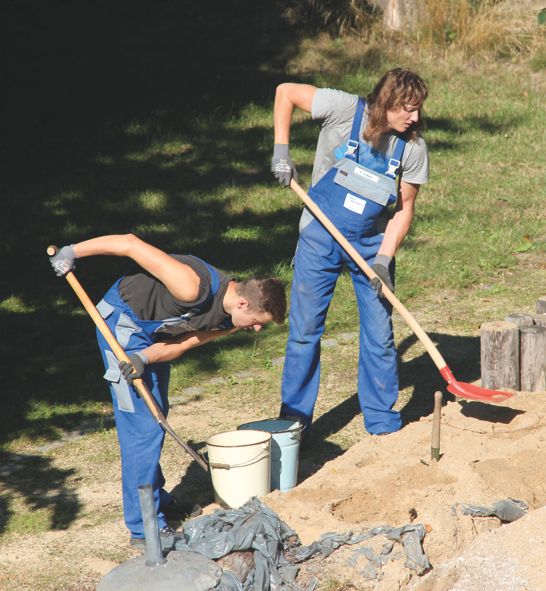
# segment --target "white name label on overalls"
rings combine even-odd
[[[379,177],[367,171],[362,169],[355,166],[356,167],[352,170],[355,174],[377,183],[379,181]]]
[[[347,193],[345,198],[344,207],[358,214],[362,214],[364,210],[366,203],[364,200],[357,197],[349,193]]]

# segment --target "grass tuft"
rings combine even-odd
[[[538,33],[534,17],[529,10],[525,11],[520,3],[508,2],[496,2],[492,0],[487,0],[478,4],[476,9],[469,13],[466,25],[461,31],[457,39],[457,45],[466,55],[471,56],[478,54],[487,55],[493,58],[514,58],[530,55]]]

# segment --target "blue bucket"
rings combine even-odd
[[[283,419],[268,419],[241,424],[238,428],[243,430],[247,429],[263,431],[271,433],[271,489],[278,489],[283,492],[294,488],[297,483],[299,452],[302,424],[298,421]]]

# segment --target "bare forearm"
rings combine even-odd
[[[399,200],[396,211],[392,219],[388,223],[382,243],[379,250],[378,254],[393,257],[402,243],[409,231],[414,215],[414,210],[416,198],[419,192],[420,185],[401,181]]]
[[[141,352],[147,357],[149,363],[167,362],[178,358],[190,349],[198,347],[223,336],[237,332],[237,328],[218,331],[198,331],[185,335],[180,338],[175,340],[155,343]]]
[[[382,243],[378,253],[384,255],[392,257],[394,256],[408,233],[413,219],[413,207],[411,211],[403,210],[396,212],[392,219],[388,223]]]
[[[285,91],[284,93],[282,84],[277,90],[274,108],[274,143],[288,144],[290,139],[290,129],[294,106],[288,97]]]

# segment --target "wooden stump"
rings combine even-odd
[[[533,320],[535,325],[546,327],[546,313],[542,314],[533,314]]]
[[[534,325],[534,319],[532,314],[515,313],[507,316],[505,319],[506,322],[511,322],[515,324],[520,328],[524,326],[530,326]]]
[[[520,384],[520,374],[519,355],[520,339],[518,326],[512,322],[500,321],[492,321],[483,324],[480,329],[481,349],[481,383],[482,387],[490,389],[507,388],[519,390]]]
[[[522,327],[520,330],[521,343],[520,348],[520,384],[521,390],[533,392],[546,390],[546,327],[540,326],[532,326],[530,327]]]
[[[538,299],[536,303],[536,311],[538,314],[542,314],[546,313],[546,296],[544,296]]]

